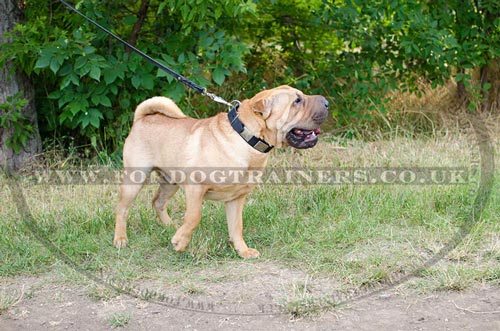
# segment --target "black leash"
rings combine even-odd
[[[208,92],[206,88],[202,87],[159,62],[135,47],[99,24],[82,13],[64,0],[60,0],[64,5],[103,31],[141,56],[149,62],[174,77],[183,84],[193,89],[200,94],[208,96],[214,101],[230,107],[228,118],[233,128],[248,144],[260,152],[267,153],[272,150],[273,146],[249,132],[242,122],[238,119],[238,109],[240,102],[236,100],[231,103],[216,95]]]
[[[84,18],[91,23],[99,28],[103,31],[141,56],[149,62],[167,73],[177,79],[181,83],[190,88],[203,95],[210,97],[213,101],[232,107],[235,105],[228,102],[224,99],[212,93],[208,93],[207,89],[197,84],[159,62],[135,47],[110,31],[98,23],[91,19],[71,5],[64,0],[60,0],[60,2],[73,11]]]

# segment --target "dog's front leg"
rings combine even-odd
[[[186,210],[182,226],[177,231],[171,241],[174,247],[177,252],[183,252],[186,248],[194,231],[200,224],[203,199],[207,189],[201,185],[189,185],[185,187],[186,203]]]
[[[230,239],[239,255],[243,258],[256,258],[260,256],[260,253],[256,250],[248,247],[245,242],[243,238],[243,223],[242,214],[245,201],[247,195],[242,195],[236,199],[225,203],[226,211],[226,215]]]

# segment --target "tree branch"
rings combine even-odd
[[[131,35],[129,39],[129,43],[134,46],[135,46],[136,42],[137,42],[138,36],[148,12],[150,1],[148,0],[142,0],[140,8],[138,13],[137,14],[138,19],[134,25],[132,31]],[[131,50],[127,48],[126,53],[130,54]]]

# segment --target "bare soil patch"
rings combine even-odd
[[[255,263],[236,262],[225,267],[207,271],[204,275],[195,275],[199,280],[196,285],[179,283],[175,286],[163,284],[159,281],[142,281],[134,285],[164,292],[187,301],[217,304],[216,314],[205,311],[184,310],[185,304],[179,305],[180,309],[124,295],[97,295],[93,284],[69,285],[57,280],[57,276],[48,274],[38,277],[19,277],[15,279],[4,279],[0,285],[1,296],[13,298],[11,306],[0,313],[1,330],[107,330],[112,329],[135,330],[496,330],[500,329],[500,287],[480,285],[462,292],[441,292],[422,295],[400,288],[394,288],[358,300],[354,299],[338,308],[307,317],[294,317],[286,313],[272,313],[270,303],[276,304],[300,295],[302,290],[311,298],[328,293],[336,287],[336,282],[318,277],[310,278],[303,272],[280,267],[264,261]],[[258,314],[249,316],[234,314],[234,311],[256,313],[258,308],[267,307],[269,314]],[[230,277],[231,273],[238,276]],[[225,308],[228,314],[223,313]]]

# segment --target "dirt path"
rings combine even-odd
[[[107,330],[111,329],[136,330],[382,330],[500,330],[500,287],[482,286],[460,293],[439,293],[425,296],[417,295],[400,295],[395,290],[371,296],[359,301],[352,302],[347,306],[315,317],[295,319],[286,314],[249,316],[217,314],[180,310],[122,295],[102,301],[89,296],[88,286],[67,286],[32,278],[3,281],[0,285],[3,294],[18,293],[18,301],[10,308],[0,313],[0,331],[19,330]],[[207,294],[197,294],[195,299],[203,303],[214,299]],[[255,289],[247,286],[242,286],[237,290],[245,292],[250,296]]]

